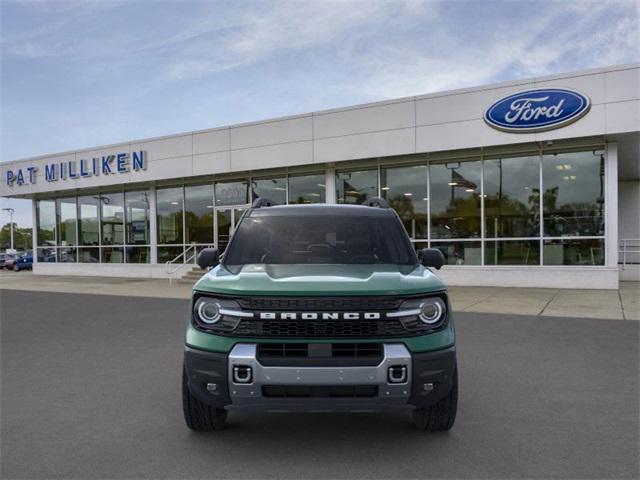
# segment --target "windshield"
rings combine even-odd
[[[417,263],[415,252],[400,222],[393,216],[314,215],[310,216],[288,214],[280,216],[273,215],[252,217],[248,216],[243,219],[224,256],[224,265],[265,264],[380,264],[413,265]]]

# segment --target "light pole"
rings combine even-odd
[[[9,207],[10,208],[3,208],[2,210],[8,211],[10,215],[10,248],[13,252],[14,248],[14,234],[13,219],[13,215],[15,211],[14,209]]]

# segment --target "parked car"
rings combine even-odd
[[[32,269],[33,263],[33,255],[30,253],[26,253],[18,257],[17,257],[13,263],[12,269],[16,272],[27,269]]]
[[[431,269],[439,269],[445,262],[440,249],[422,249],[418,257],[399,217],[383,198],[376,198],[365,201],[365,206],[331,205],[274,206],[267,199],[260,199],[243,215],[222,259],[217,248],[202,249],[197,260],[200,267],[210,269],[194,286],[186,337],[182,385],[183,411],[187,426],[194,430],[220,430],[226,421],[227,410],[242,409],[293,411],[368,411],[413,408],[413,421],[420,430],[445,431],[453,426],[456,415],[458,384],[454,328],[447,288]]]
[[[13,265],[17,256],[14,254],[4,254],[4,257],[2,261],[1,267],[2,269],[6,269],[8,270],[13,268]]]

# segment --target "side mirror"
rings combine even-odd
[[[426,267],[432,267],[439,270],[445,263],[445,259],[443,254],[441,250],[434,248],[424,248],[419,251],[420,254],[421,264]]]
[[[198,255],[197,259],[197,263],[201,269],[212,268],[216,266],[220,263],[218,249],[216,248],[204,248]]]

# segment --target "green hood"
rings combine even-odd
[[[242,295],[322,296],[371,295],[404,295],[440,291],[446,289],[441,280],[428,269],[422,266],[371,265],[280,265],[248,264],[235,273],[220,265],[205,274],[194,286],[194,290],[215,293]]]

